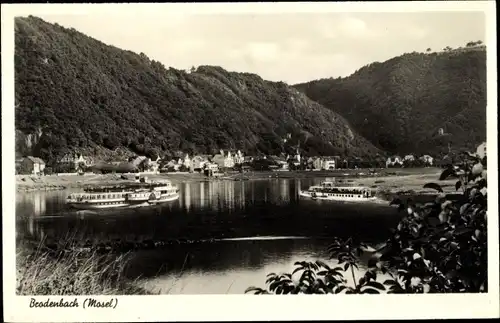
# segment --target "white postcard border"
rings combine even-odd
[[[495,1],[438,1],[432,2],[303,3],[171,4],[40,4],[2,5],[2,140],[3,280],[4,320],[11,322],[72,322],[146,321],[267,320],[306,320],[351,319],[456,318],[499,317],[498,218],[498,161],[497,148],[496,30]],[[218,13],[321,12],[334,11],[355,12],[442,11],[484,11],[487,18],[487,98],[488,102],[487,125],[489,200],[488,210],[489,218],[488,238],[489,276],[489,290],[488,294],[378,295],[320,296],[316,295],[276,296],[230,295],[209,295],[117,296],[119,304],[116,309],[49,309],[29,308],[30,297],[15,295],[15,202],[14,147],[14,33],[13,16],[33,14],[88,14],[99,12],[141,14],[158,13],[161,8],[178,13],[195,13],[214,14]],[[48,297],[36,296],[37,301],[43,301]],[[81,304],[86,297],[82,296],[77,298]],[[107,300],[108,296],[102,296],[98,299]],[[49,297],[55,301],[62,297]],[[64,298],[72,301],[73,296]]]

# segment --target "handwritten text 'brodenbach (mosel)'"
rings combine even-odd
[[[58,307],[69,308],[80,307],[80,302],[79,304],[77,297],[70,301],[61,298],[57,301],[52,300],[49,298],[44,301],[38,301],[34,298],[31,298],[30,303],[30,308],[51,308]],[[118,304],[118,298],[112,298],[105,301],[92,298],[86,298],[83,302],[83,308],[115,308]]]

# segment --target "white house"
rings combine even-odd
[[[323,167],[323,160],[319,157],[318,157],[313,160],[313,169],[316,170],[321,170]]]
[[[298,163],[300,164],[301,159],[301,155],[300,154],[299,149],[296,150],[296,155],[295,157]]]
[[[429,155],[424,155],[420,157],[421,162],[422,161],[426,164],[430,166],[434,165],[433,164],[433,162],[434,158]]]
[[[243,153],[239,150],[238,150],[234,157],[234,163],[237,164],[242,164],[244,161],[244,157]]]
[[[212,171],[217,171],[219,169],[219,165],[215,163],[206,163],[205,166],[207,170]]]
[[[227,156],[224,159],[224,167],[227,168],[233,168],[235,165],[235,161],[232,155],[231,156],[231,152],[228,152]]]
[[[189,154],[186,154],[182,162],[182,163],[186,168],[190,169],[192,165],[192,161],[190,157],[189,158]]]
[[[68,172],[73,172],[78,170],[80,166],[80,165],[84,165],[86,167],[91,166],[92,162],[91,159],[80,154],[74,154],[68,153],[61,158],[57,161],[56,170],[59,170],[63,172],[70,171]]]
[[[148,157],[144,156],[138,156],[129,162],[135,168],[139,170],[146,171],[148,167],[150,164],[150,160]]]
[[[149,166],[149,170],[154,173],[158,173],[159,171],[160,157],[158,157],[154,160],[151,160]]]
[[[403,160],[408,162],[413,161],[415,161],[415,159],[414,155],[410,154],[408,155],[406,155]]]
[[[203,169],[206,163],[207,165],[208,161],[208,160],[202,156],[198,155],[196,156],[194,156],[192,160],[192,168],[195,169]]]
[[[225,167],[225,158],[223,150],[220,150],[220,153],[213,156],[211,160],[213,164],[214,163],[217,164],[219,168]]]
[[[486,149],[487,147],[486,142],[482,142],[477,148],[476,151],[476,155],[480,158],[482,159],[483,158],[486,156]]]
[[[21,162],[21,173],[26,174],[38,175],[42,175],[44,171],[45,167],[45,162],[39,158],[31,156],[26,156]]]
[[[336,163],[334,159],[325,159],[322,166],[323,170],[332,170],[336,168]]]
[[[402,165],[403,163],[403,162],[400,156],[391,156],[393,157],[389,157],[386,162],[386,167],[395,166],[397,164]]]
[[[175,170],[173,171],[178,171],[180,167],[183,164],[179,164],[179,162],[174,159],[170,160],[166,165],[166,167],[167,169],[172,168]]]

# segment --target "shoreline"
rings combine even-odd
[[[442,170],[438,168],[420,168],[418,169],[378,169],[373,172],[367,169],[342,169],[331,171],[259,171],[241,173],[229,173],[221,178],[208,177],[198,173],[176,173],[142,174],[153,180],[169,179],[174,184],[207,182],[228,181],[265,180],[272,179],[302,179],[335,177],[353,179],[358,183],[381,192],[393,194],[403,191],[412,191],[416,193],[437,193],[433,190],[424,189],[423,185],[430,182],[438,182],[438,177]],[[86,187],[96,187],[104,185],[114,185],[130,183],[137,174],[89,174],[87,175],[48,175],[39,177],[26,175],[16,175],[16,193],[23,193],[55,190],[76,189]],[[444,191],[448,193],[455,191],[454,180],[439,181]]]

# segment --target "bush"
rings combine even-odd
[[[53,250],[46,247],[42,242],[38,247],[23,246],[17,256],[17,265],[18,271],[16,279],[18,295],[106,295],[129,294],[148,294],[145,290],[136,286],[134,282],[127,280],[123,275],[124,268],[127,262],[128,255],[115,256],[109,253],[100,255],[97,251],[77,250]]]
[[[414,203],[410,198],[406,201],[396,198],[390,203],[407,213],[383,245],[376,249],[351,239],[344,241],[336,239],[329,249],[332,258],[337,258],[338,267],[330,266],[321,261],[311,262],[295,262],[296,269],[290,274],[269,274],[266,282],[268,289],[251,287],[245,292],[259,294],[286,294],[365,293],[379,293],[384,290],[390,293],[421,293],[488,292],[487,271],[487,183],[485,167],[477,157],[466,155],[466,159],[460,165],[450,166],[443,171],[439,180],[456,177],[456,190],[462,192],[457,199],[448,198],[438,183],[428,183],[423,187],[435,189],[439,193],[433,202],[422,204]],[[372,253],[367,268],[363,276],[356,280],[354,268],[358,268],[358,257],[365,252]],[[378,273],[387,274],[391,277],[382,284],[376,281]],[[344,275],[349,272],[353,276],[354,286],[348,285]],[[301,275],[292,280],[295,273]]]

